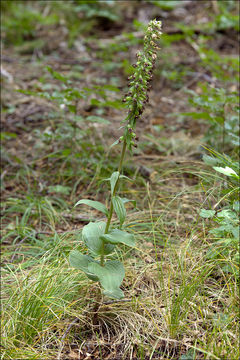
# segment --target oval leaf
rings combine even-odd
[[[107,217],[108,215],[108,211],[104,204],[100,203],[101,202],[86,199],[82,199],[78,201],[74,206],[75,208],[77,205],[84,204],[90,206],[105,214]]]
[[[70,266],[83,271],[90,279],[94,281],[98,281],[99,279],[99,278],[88,270],[88,265],[92,263],[97,263],[94,259],[87,255],[84,255],[80,252],[76,250],[74,250],[70,252],[69,258]]]
[[[120,225],[121,227],[124,222],[126,217],[126,211],[123,200],[118,196],[113,196],[112,199],[113,207],[116,214],[120,222]]]
[[[104,245],[104,255],[106,255],[110,253],[114,250],[114,246],[110,244],[104,244],[102,239],[100,239],[100,236],[104,234],[104,232],[106,224],[105,222],[95,222],[97,223],[90,222],[88,225],[84,226],[84,227],[82,231],[82,237],[85,243],[89,250],[92,254],[97,256],[102,254],[102,248]]]
[[[111,189],[111,193],[113,196],[115,188],[118,180],[119,178],[120,173],[117,171],[115,172],[113,172],[110,178]]]
[[[124,267],[123,266],[121,262],[117,261],[107,261],[104,266],[102,266],[97,263],[90,263],[88,267],[88,271],[98,276],[100,282],[104,290],[104,294],[111,298],[120,299],[124,297],[124,295],[122,291],[119,287],[121,284],[125,275]]]
[[[135,245],[135,240],[133,235],[126,232],[118,229],[115,229],[110,232],[111,233],[105,234],[104,234],[101,236],[100,237],[103,241],[112,244],[116,244],[121,243],[131,247],[134,247]]]
[[[213,167],[215,170],[227,176],[233,176],[239,178],[238,174],[231,168],[227,166],[225,168],[221,167]]]
[[[199,215],[204,218],[211,218],[215,215],[216,211],[212,210],[201,209]]]

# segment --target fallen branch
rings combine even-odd
[[[61,215],[66,218],[69,218],[74,220],[78,220],[83,222],[96,221],[101,221],[105,218],[102,218],[88,217],[81,214],[74,214],[66,213],[62,213]]]

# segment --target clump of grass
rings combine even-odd
[[[21,264],[14,267],[10,266],[6,266],[3,272],[4,289],[2,293],[3,298],[2,303],[4,314],[2,321],[2,333],[3,359],[16,358],[13,356],[17,348],[22,349],[19,353],[28,349],[31,351],[38,348],[45,358],[47,352],[48,344],[58,346],[58,339],[62,331],[62,323],[64,319],[73,314],[72,308],[77,304],[78,308],[78,318],[81,319],[80,308],[84,313],[86,306],[85,297],[87,293],[85,282],[80,275],[68,271],[65,261],[57,259],[55,261],[49,262],[46,255],[30,269],[25,270],[21,268]],[[82,318],[83,323],[87,319]]]

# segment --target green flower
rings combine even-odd
[[[158,50],[157,42],[162,34],[161,29],[161,22],[156,20],[151,20],[144,37],[144,44],[143,51],[138,52],[136,55],[137,59],[136,63],[132,65],[135,69],[134,74],[128,77],[129,83],[128,82],[129,90],[123,100],[126,104],[128,109],[128,115],[125,120],[127,122],[127,126],[125,127],[124,138],[129,148],[136,145],[134,141],[137,140],[134,130],[136,126],[136,121],[142,114],[145,108],[145,106],[149,100],[148,93],[151,87],[150,82],[153,76],[152,74],[157,57],[156,50]]]

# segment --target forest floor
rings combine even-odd
[[[64,21],[54,26],[37,24],[35,35],[16,44],[12,38],[2,45],[2,165],[1,185],[2,195],[2,276],[3,298],[2,337],[2,359],[177,359],[181,360],[208,359],[239,359],[238,328],[238,294],[237,275],[223,270],[218,259],[211,260],[206,255],[214,239],[211,220],[204,219],[199,215],[200,208],[221,210],[222,185],[210,166],[201,161],[207,147],[230,154],[228,145],[222,143],[221,131],[213,131],[211,122],[202,117],[194,118],[184,114],[196,112],[196,105],[191,100],[191,96],[201,96],[210,89],[223,88],[227,94],[239,90],[234,62],[238,55],[238,34],[233,25],[219,26],[223,10],[218,1],[180,1],[166,9],[151,2],[119,1],[113,6],[101,4],[105,16],[90,16],[79,33],[72,27],[70,31]],[[133,180],[122,185],[119,193],[136,202],[136,207],[128,202],[126,227],[136,236],[137,244],[136,249],[121,248],[116,255],[125,263],[126,275],[122,287],[126,298],[122,301],[112,301],[104,297],[98,300],[99,287],[69,265],[68,253],[75,248],[86,250],[81,240],[81,230],[85,224],[102,218],[101,214],[84,206],[72,208],[79,199],[86,198],[107,203],[108,185],[104,181],[117,167],[120,154],[118,145],[110,149],[110,145],[121,135],[121,122],[127,114],[121,102],[127,88],[127,77],[131,74],[136,52],[141,48],[144,24],[155,17],[163,22],[163,35],[147,108],[137,126],[138,146],[126,159],[123,172]],[[59,10],[31,3],[47,18]],[[79,98],[74,91],[81,92],[84,88],[87,94],[86,98]],[[17,11],[21,12],[24,5],[19,2]],[[3,32],[7,39],[9,22]],[[65,89],[70,86],[71,90],[67,97]],[[224,107],[223,114],[232,111]],[[99,307],[96,314],[96,300]]]

